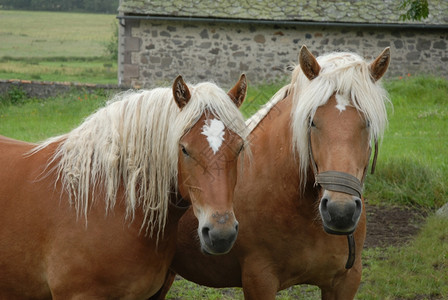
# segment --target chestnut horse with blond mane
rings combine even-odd
[[[275,299],[276,293],[293,285],[302,284],[317,285],[321,290],[322,299],[353,299],[360,283],[362,270],[361,253],[366,234],[366,217],[362,194],[362,189],[371,153],[371,148],[381,137],[387,123],[386,103],[387,94],[378,81],[386,71],[390,60],[390,52],[388,47],[370,64],[354,53],[333,53],[316,58],[303,46],[299,55],[299,65],[294,69],[291,83],[283,88],[257,113],[246,122],[251,130],[249,137],[253,156],[245,174],[239,176],[235,192],[234,209],[240,224],[239,237],[231,251],[226,255],[218,257],[206,256],[199,252],[193,232],[198,224],[189,211],[180,219],[177,249],[171,267],[172,273],[168,276],[164,288],[158,294],[159,299],[164,297],[176,272],[186,279],[209,287],[243,287],[245,299]]]
[[[199,232],[202,249],[212,254],[222,254],[230,250],[237,236],[238,224],[233,212],[233,198],[237,175],[237,160],[245,145],[247,128],[238,109],[246,94],[246,80],[244,74],[228,94],[214,84],[208,82],[188,86],[179,75],[171,88],[157,88],[145,91],[134,91],[121,94],[86,119],[81,125],[65,135],[52,138],[39,145],[0,137],[0,299],[147,299],[161,288],[175,250],[178,220],[191,203],[200,225]]]

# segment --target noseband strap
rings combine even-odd
[[[361,198],[362,192],[362,185],[360,180],[354,176],[350,174],[342,172],[336,171],[327,171],[320,173],[316,174],[315,177],[316,183],[321,185],[324,189],[332,191],[341,192],[355,196]]]

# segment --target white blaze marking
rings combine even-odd
[[[218,151],[224,140],[224,136],[225,132],[224,131],[225,127],[223,123],[219,120],[215,119],[211,120],[206,120],[204,125],[202,129],[202,134],[206,136],[210,146],[213,151],[214,155]]]
[[[336,94],[336,99],[337,103],[336,108],[341,112],[345,110],[347,105],[348,107],[350,104],[349,100],[348,95],[346,95]]]

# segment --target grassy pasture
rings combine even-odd
[[[72,81],[90,83],[117,83],[117,63],[106,55],[106,45],[111,39],[113,35],[115,15],[51,12],[15,11],[0,11],[0,79],[16,79],[54,81]]]
[[[74,128],[86,117],[105,103],[106,97],[104,92],[99,91],[98,93],[92,94],[78,92],[66,94],[57,98],[44,100],[38,99],[27,99],[24,104],[19,97],[15,106],[7,103],[9,99],[5,98],[0,103],[0,134],[26,141],[33,142],[41,141],[51,136],[59,135],[67,132]],[[21,95],[13,95],[17,97]]]
[[[380,147],[376,174],[367,178],[366,192],[370,199],[372,204],[393,204],[410,205],[420,207],[439,207],[447,202],[448,170],[448,134],[446,130],[448,122],[448,107],[446,103],[448,96],[448,80],[441,78],[433,78],[417,77],[389,82],[386,86],[390,94],[393,105],[390,109],[389,115],[390,123],[383,142]]]
[[[1,56],[20,57],[38,57],[42,58],[49,57],[99,57],[104,55],[104,43],[108,42],[112,33],[112,29],[111,25],[116,15],[86,14],[81,13],[49,12],[21,11],[0,11],[0,48]]]

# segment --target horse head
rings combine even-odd
[[[315,177],[315,185],[320,186],[320,196],[319,211],[326,233],[346,235],[353,233],[356,228],[363,210],[362,189],[371,154],[371,145],[377,141],[379,128],[385,121],[377,121],[385,116],[381,96],[369,95],[375,92],[376,81],[383,76],[389,64],[390,56],[389,48],[385,49],[371,64],[363,64],[362,58],[350,53],[341,53],[320,61],[315,58],[304,45],[299,56],[300,68],[310,84],[304,88],[310,90],[309,98],[318,97],[317,104],[308,113],[307,127],[309,164]],[[302,96],[298,101],[306,101],[306,96]],[[328,92],[319,94],[319,88]]]
[[[237,168],[238,158],[244,147],[245,141],[241,134],[228,127],[236,120],[225,121],[219,118],[213,109],[206,109],[196,122],[190,126],[181,137],[178,144],[178,188],[183,199],[191,202],[195,216],[199,221],[198,232],[202,251],[213,255],[228,253],[236,239],[238,232],[238,222],[233,211],[233,199],[237,176]],[[190,91],[180,75],[173,84],[173,91],[174,99],[181,111],[190,104],[194,91]],[[225,96],[236,105],[235,109],[241,105],[245,97],[247,86],[244,73],[237,83]],[[208,93],[209,97],[213,97],[214,93]]]

